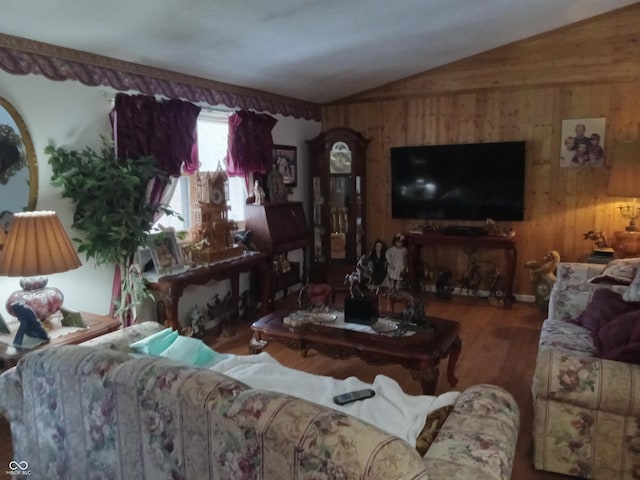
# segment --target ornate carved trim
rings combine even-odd
[[[108,86],[121,91],[135,90],[148,95],[160,95],[170,98],[179,98],[193,102],[204,102],[211,105],[224,105],[231,108],[240,108],[312,120],[320,120],[320,106],[315,104],[256,90],[219,82],[166,70],[88,53],[0,33],[0,68],[9,73],[17,75],[33,74],[40,75],[55,81],[74,80],[88,86]]]

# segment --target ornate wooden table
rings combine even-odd
[[[248,271],[257,270],[261,273],[261,296],[263,315],[268,311],[270,267],[267,254],[255,252],[254,253],[220,261],[156,278],[152,278],[145,274],[150,290],[156,293],[158,303],[160,307],[159,312],[163,318],[157,319],[162,323],[180,331],[181,327],[178,317],[178,309],[179,301],[186,287],[190,285],[202,285],[212,280],[220,280],[229,279],[231,283],[231,297],[237,306],[239,298],[239,273]]]
[[[356,356],[371,364],[399,364],[411,371],[413,378],[420,382],[424,393],[430,395],[435,393],[439,373],[439,361],[449,356],[447,376],[450,387],[455,387],[458,380],[454,373],[455,367],[461,351],[458,322],[432,317],[426,318],[435,329],[416,330],[415,334],[398,337],[315,324],[309,324],[299,327],[292,327],[283,323],[283,319],[288,312],[276,311],[256,321],[252,326],[254,334],[250,344],[250,353],[258,353],[266,347],[269,341],[278,342],[292,349],[301,350],[305,355],[307,350],[313,349],[328,357],[342,359]]]
[[[439,232],[416,233],[410,232],[407,237],[408,257],[407,255],[408,276],[412,286],[417,284],[417,273],[420,265],[421,246],[436,246],[459,247],[466,249],[500,249],[504,251],[505,255],[504,286],[504,308],[510,309],[514,300],[513,291],[513,284],[517,259],[517,251],[516,247],[517,237],[513,236],[492,236],[488,235],[474,236],[447,235]]]

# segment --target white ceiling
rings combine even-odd
[[[480,52],[638,2],[632,0],[199,0],[3,0],[0,14],[0,32],[152,66],[319,103],[329,102],[421,72]]]

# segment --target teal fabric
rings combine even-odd
[[[157,356],[164,351],[178,338],[179,333],[170,328],[166,328],[147,337],[131,344],[131,348],[138,353]]]
[[[159,356],[167,358],[197,366],[202,366],[211,363],[217,354],[215,351],[206,345],[199,339],[191,337],[178,336]]]

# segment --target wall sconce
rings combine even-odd
[[[609,196],[626,197],[631,197],[633,202],[617,206],[621,214],[625,219],[629,220],[629,225],[624,229],[627,231],[639,231],[636,225],[636,221],[640,215],[640,208],[636,204],[636,199],[640,194],[640,142],[620,142],[615,145],[612,158],[613,162],[610,174],[607,192]]]

